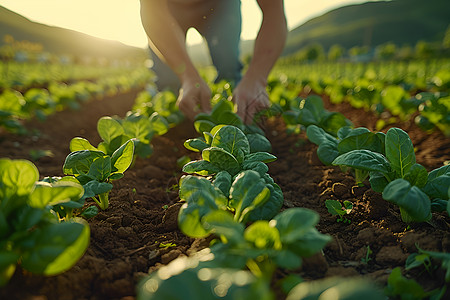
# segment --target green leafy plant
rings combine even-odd
[[[208,135],[217,125],[231,125],[240,129],[246,136],[249,142],[250,152],[271,152],[271,145],[265,136],[263,131],[257,126],[253,125],[245,125],[239,116],[234,111],[234,105],[231,101],[221,98],[213,107],[211,113],[199,113],[196,117],[194,123],[195,128],[198,133],[204,135],[204,138],[198,138],[202,141],[208,141],[211,139]]]
[[[80,139],[73,139],[70,145],[71,153],[67,156],[63,166],[63,170],[64,174],[73,176],[85,189],[85,196],[94,200],[99,206],[103,210],[107,209],[109,202],[109,193],[112,188],[111,181],[119,179],[123,177],[125,172],[132,163],[134,154],[134,144],[133,140],[129,140],[122,145],[110,155],[94,147],[87,141]],[[98,194],[98,200],[96,197]]]
[[[370,173],[370,183],[373,190],[378,192],[382,192],[384,199],[399,206],[403,222],[420,222],[429,220],[431,217],[431,203],[429,198],[421,189],[427,182],[428,173],[424,167],[416,163],[416,159],[413,145],[407,133],[398,128],[390,128],[386,134],[385,141],[385,155],[380,153],[365,149],[359,150],[353,150],[336,157],[332,164],[334,165],[345,166],[366,171]]]
[[[331,165],[336,158],[341,155],[354,150],[369,150],[377,153],[384,154],[385,134],[380,132],[374,133],[363,127],[353,129],[347,126],[339,129],[337,133],[337,137],[334,137],[321,128],[315,125],[312,125],[307,127],[307,136],[309,140],[319,146],[317,150],[318,158],[326,165]],[[356,183],[360,184],[369,176],[369,171],[359,168],[352,168],[341,166],[344,172],[350,169],[354,174]]]
[[[433,268],[432,263],[433,259],[441,262],[441,267],[446,270],[445,279],[446,282],[450,282],[450,253],[438,252],[428,251],[420,249],[417,244],[416,246],[418,250],[418,253],[414,253],[409,256],[406,261],[405,265],[405,269],[408,270],[421,266],[424,266],[427,271],[431,273]]]
[[[209,132],[204,133],[206,139],[190,139],[185,142],[185,148],[202,153],[202,160],[193,161],[187,164],[183,168],[183,172],[190,173],[194,173],[202,175],[209,175],[218,173],[223,170],[234,176],[244,170],[254,170],[262,175],[266,173],[268,168],[265,163],[273,161],[277,158],[268,152],[251,152],[248,138],[239,128],[229,125],[218,125]]]
[[[425,291],[422,286],[413,279],[408,279],[403,276],[400,267],[395,267],[388,278],[388,283],[384,291],[387,296],[391,297],[395,297],[399,298],[403,300],[414,299],[441,299],[445,291],[445,287],[442,289],[436,289],[432,291]]]
[[[52,211],[52,207],[62,203],[75,200],[83,195],[83,188],[78,184],[71,182],[61,182],[51,185],[45,182],[38,182],[39,174],[35,166],[30,161],[19,160],[0,159],[0,286],[6,285],[18,265],[29,272],[51,276],[61,273],[71,268],[84,253],[89,244],[90,234],[89,226],[83,219],[73,218],[62,222]]]
[[[316,95],[312,95],[304,99],[297,97],[290,101],[290,110],[283,112],[282,116],[285,122],[289,126],[295,126],[299,124],[306,128],[311,125],[315,125],[321,128],[326,132],[334,136],[336,136],[339,129],[345,126],[351,126],[352,124],[349,120],[344,117],[341,113],[328,111],[324,107],[322,98]]]
[[[235,221],[242,223],[264,219],[269,219],[276,215],[279,211],[283,202],[283,196],[280,188],[270,180],[268,182],[255,171],[248,170],[239,174],[232,183],[231,178],[226,172],[219,173],[214,182],[212,182],[204,178],[189,175],[182,178],[180,184],[180,199],[186,201],[180,210],[178,219],[180,228],[186,235],[194,237],[203,237],[211,233],[204,226],[204,217],[210,213],[218,210],[228,212],[233,215]]]
[[[250,299],[259,296],[263,299],[273,299],[273,294],[270,290],[270,283],[277,267],[292,269],[298,268],[302,262],[302,257],[308,257],[321,250],[330,239],[327,235],[320,234],[314,227],[318,221],[318,215],[313,211],[301,208],[292,208],[281,213],[271,220],[258,220],[246,228],[229,214],[220,210],[212,211],[205,217],[204,224],[213,233],[220,238],[212,246],[193,257],[188,258],[182,257],[173,261],[164,269],[165,273],[160,271],[153,273],[142,281],[138,289],[138,299],[156,299],[170,295],[176,299],[186,299],[186,294],[181,295],[170,286],[176,282],[182,282],[189,285],[194,297],[199,297],[203,299],[213,299],[218,296],[233,299],[240,298],[241,295]],[[216,277],[212,274],[222,274],[222,284],[227,277],[222,290],[217,288]],[[232,279],[237,277],[241,278],[239,282]],[[239,294],[235,294],[236,289],[240,290]],[[243,271],[246,267],[250,271]],[[175,272],[175,265],[178,271]]]
[[[326,200],[325,203],[329,213],[332,215],[338,215],[337,222],[350,223],[352,222],[344,216],[350,214],[353,209],[353,204],[351,201],[345,200],[342,205],[341,202],[337,200]]]

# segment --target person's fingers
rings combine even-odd
[[[179,108],[188,119],[193,120],[194,120],[197,113],[195,112],[194,111],[195,103],[193,104],[188,102],[191,102],[186,98],[181,98],[178,102],[178,104]]]

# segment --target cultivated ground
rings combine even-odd
[[[178,201],[177,184],[182,174],[176,160],[185,154],[196,160],[197,154],[183,148],[184,140],[198,136],[190,122],[184,122],[164,135],[153,139],[154,153],[149,159],[138,159],[133,167],[125,173],[125,177],[115,182],[110,197],[110,207],[89,221],[91,229],[91,243],[84,257],[69,271],[58,276],[48,278],[25,273],[19,268],[7,287],[0,289],[0,299],[132,299],[135,295],[135,285],[142,276],[181,255],[186,255],[208,245],[207,241],[187,238],[177,228]],[[280,186],[285,196],[285,207],[307,207],[320,213],[319,231],[331,235],[334,240],[325,247],[324,252],[304,261],[302,269],[295,271],[307,280],[333,276],[367,276],[384,285],[391,270],[398,266],[404,267],[405,261],[409,254],[417,252],[415,243],[425,250],[450,252],[449,218],[444,214],[434,214],[432,223],[413,224],[409,229],[401,220],[398,208],[383,200],[380,194],[371,191],[368,187],[355,187],[353,178],[336,167],[322,166],[315,153],[316,146],[308,141],[303,133],[299,135],[288,135],[281,119],[273,118],[268,121],[264,128],[278,160],[269,164],[269,173]],[[65,158],[69,153],[69,141],[76,136],[86,137],[94,146],[100,141],[96,129],[97,120],[103,116],[116,114],[123,117],[131,108],[137,92],[89,102],[79,111],[64,111],[51,116],[45,123],[34,121],[28,123],[27,128],[34,133],[26,136],[17,136],[0,132],[0,157],[30,159],[30,150],[51,150],[53,157],[44,157],[35,162],[42,176],[62,176],[62,167]],[[417,128],[412,121],[394,125],[408,132],[416,148],[417,162],[432,170],[450,159],[450,140],[438,132],[426,133]],[[341,112],[357,126],[364,126],[374,131],[377,117],[368,112],[353,109],[348,104],[332,105],[324,98],[328,110]],[[324,203],[326,199],[348,200],[353,202],[354,210],[348,217],[350,224],[337,223],[336,217],[329,214]],[[406,272],[420,282],[427,290],[443,286],[444,272],[440,269],[431,275],[419,269]],[[287,272],[280,269],[275,276],[282,278]]]

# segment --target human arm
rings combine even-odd
[[[269,107],[270,103],[266,88],[267,82],[267,78],[273,66],[283,50],[285,44],[287,33],[287,26],[285,17],[283,0],[257,0],[263,14],[263,18],[259,32],[255,41],[254,51],[252,59],[247,71],[234,91],[233,98],[238,108],[238,115],[242,118],[245,123],[250,123],[253,119],[255,113],[265,108]]]
[[[199,74],[188,55],[185,44],[185,33],[171,12],[167,0],[141,0],[141,21],[148,37],[150,46],[155,53],[173,70],[180,80],[181,86],[180,94],[178,98],[178,103],[179,107],[188,118],[193,119],[199,111],[198,104],[203,111],[210,111],[210,105],[211,91]]]

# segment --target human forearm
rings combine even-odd
[[[245,76],[256,80],[265,82],[273,66],[280,55],[284,47],[287,35],[287,26],[284,12],[283,1],[275,0],[259,0],[258,2],[263,12],[263,20],[257,37],[255,43],[253,57]]]
[[[171,13],[166,0],[141,0],[141,21],[149,39],[149,43],[153,50],[177,75],[181,82],[199,77],[198,73],[195,68],[188,55],[185,45],[185,34]]]

